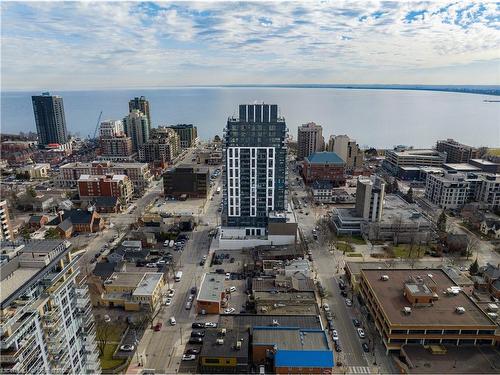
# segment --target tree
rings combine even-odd
[[[99,319],[96,325],[96,335],[97,345],[101,355],[101,357],[104,353],[105,348],[109,341],[110,341],[112,333],[112,327],[110,323],[103,320]]]
[[[26,225],[25,225],[20,229],[19,233],[22,238],[26,240],[29,240],[31,238],[31,234],[28,226]]]
[[[413,191],[412,187],[410,187],[407,192],[406,195],[406,200],[410,203],[414,203],[413,192]]]
[[[392,193],[398,193],[399,191],[399,186],[396,178],[394,178],[392,184]]]
[[[54,228],[49,228],[45,233],[44,239],[60,239],[61,237],[59,232]]]
[[[436,225],[437,227],[437,231],[442,234],[446,232],[446,227],[447,217],[444,210],[443,209],[439,217],[438,218]]]
[[[467,243],[466,254],[465,254],[467,259],[475,252],[477,251],[480,244],[478,238],[474,235],[468,235],[467,238]]]
[[[35,190],[32,186],[31,186],[26,189],[27,196],[28,195],[33,198],[35,198],[37,195],[36,191]]]
[[[477,258],[476,258],[474,262],[470,265],[469,270],[469,271],[471,275],[475,275],[477,274],[479,270],[479,266]]]

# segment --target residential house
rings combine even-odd
[[[484,234],[485,235],[492,237],[496,239],[500,239],[500,219],[490,218],[485,218],[481,223],[480,228],[480,232]]]
[[[28,226],[31,228],[35,229],[39,229],[43,227],[48,221],[49,220],[47,216],[45,215],[32,215],[28,221]]]

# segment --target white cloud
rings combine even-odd
[[[425,72],[440,69],[444,81],[435,83],[500,83],[499,75],[488,76],[473,64],[490,64],[484,72],[490,72],[500,58],[500,21],[498,5],[491,3],[463,2],[454,3],[340,2],[234,2],[168,3],[102,2],[2,3],[2,85],[3,89],[34,88],[127,87],[132,85],[149,86],[185,84],[342,82],[393,83],[416,83],[414,76],[425,82]],[[467,75],[458,66],[470,67]]]

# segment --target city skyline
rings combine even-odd
[[[372,84],[500,84],[498,49],[499,21],[497,4],[489,2],[428,3],[414,2],[349,2],[338,4],[327,2],[268,2],[246,3],[224,2],[189,2],[133,3],[99,2],[50,3],[4,2],[2,6],[2,90],[82,89],[171,86],[182,85],[355,83]],[[36,63],[30,58],[37,55]]]

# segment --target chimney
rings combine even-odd
[[[62,223],[63,219],[63,211],[61,210],[62,211],[58,211],[59,224],[60,223]]]

